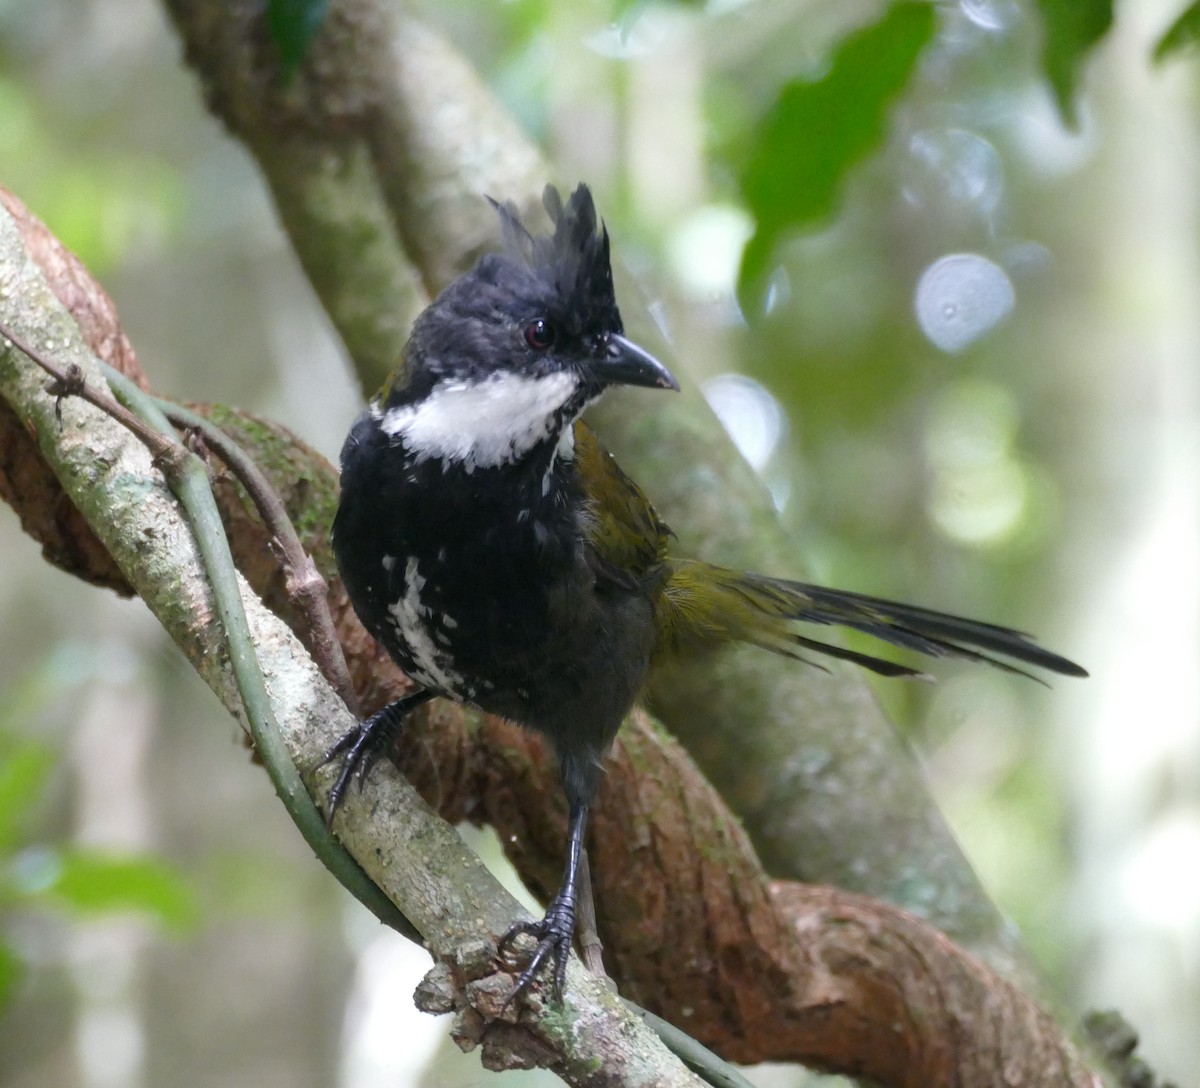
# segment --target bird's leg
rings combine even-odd
[[[553,957],[554,969],[553,981],[556,999],[561,1001],[565,982],[565,974],[575,927],[579,869],[588,814],[588,805],[572,803],[569,816],[567,862],[562,883],[541,921],[514,923],[498,942],[498,950],[503,951],[519,934],[529,934],[538,939],[538,946],[505,1002],[505,1007],[530,984],[549,957]]]
[[[431,699],[435,693],[429,690],[420,690],[409,694],[389,704],[379,711],[358,723],[326,751],[319,766],[323,766],[340,756],[344,757],[338,777],[329,793],[326,823],[331,825],[349,787],[351,780],[356,778],[361,786],[377,758],[395,738],[405,718],[420,706]]]

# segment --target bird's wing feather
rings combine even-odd
[[[815,639],[797,630],[797,625],[840,626],[860,631],[893,645],[932,657],[958,657],[987,663],[1007,671],[1030,675],[1012,661],[1067,675],[1087,675],[1079,666],[1037,645],[1027,635],[1009,628],[874,597],[733,570],[698,561],[668,559],[667,546],[671,533],[641,489],[621,469],[585,423],[575,423],[576,459],[589,496],[589,561],[600,585],[648,594],[654,613],[655,637],[653,657],[660,661],[677,653],[741,641],[795,657],[807,650],[849,661],[887,676],[921,676],[917,668]]]
[[[661,572],[670,531],[640,488],[627,476],[585,423],[575,422],[575,459],[587,492],[589,560],[600,579],[625,589],[644,588]]]

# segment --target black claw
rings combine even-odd
[[[374,743],[369,745],[363,745],[360,752],[351,751],[356,763],[355,777],[357,789],[361,792],[364,782],[374,765],[379,755],[380,747]]]
[[[352,781],[357,776],[360,791],[363,779],[363,766],[373,761],[369,754],[374,746],[384,744],[391,738],[378,735],[386,731],[373,732],[370,727],[371,720],[369,719],[346,734],[326,755],[322,765],[344,752],[345,756],[337,778],[329,793],[326,823],[330,827]]]
[[[319,769],[329,763],[354,743],[361,731],[362,723],[359,723],[356,727],[345,734],[336,742],[326,750],[321,761],[317,765],[315,769]]]
[[[529,934],[538,940],[537,947],[504,1003],[502,1011],[519,995],[529,987],[549,959],[553,961],[553,983],[555,1000],[561,1004],[565,987],[566,968],[570,954],[575,925],[575,907],[572,899],[555,898],[542,921],[526,921],[514,923],[498,941],[498,951],[503,952],[518,935]]]
[[[338,776],[328,794],[326,824],[331,827],[335,816],[343,801],[352,781],[356,781],[360,790],[380,754],[393,742],[406,716],[435,695],[433,691],[418,691],[392,703],[368,718],[358,723],[326,751],[318,767],[323,767],[340,756],[344,756]]]

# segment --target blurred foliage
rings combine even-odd
[[[6,920],[61,914],[81,921],[131,912],[149,916],[173,931],[183,932],[198,921],[191,888],[173,866],[150,856],[117,854],[97,848],[71,846],[39,836],[40,818],[47,809],[61,755],[46,743],[22,735],[19,726],[44,703],[65,693],[88,677],[81,656],[69,649],[55,654],[3,692],[0,702],[0,1011],[13,996],[23,968],[21,946],[5,939]]]
[[[0,72],[0,161],[4,167],[4,181],[40,218],[53,225],[56,235],[101,278],[118,264],[137,259],[140,253],[158,248],[165,238],[177,232],[187,202],[178,172],[153,154],[136,154],[125,148],[104,146],[66,130],[29,85]]]
[[[1076,90],[1079,69],[1086,55],[1109,30],[1113,19],[1113,0],[1037,0],[1045,24],[1043,60],[1047,76],[1054,90],[1060,111],[1067,122],[1073,125],[1077,123]]]
[[[198,921],[191,889],[174,867],[152,857],[115,855],[97,849],[27,848],[13,868],[22,875],[23,891],[30,897],[29,901],[57,905],[82,918],[132,911],[149,915],[170,929],[183,932]]]
[[[739,291],[745,313],[754,314],[760,311],[761,280],[781,235],[791,228],[820,222],[832,213],[836,198],[850,169],[879,146],[884,137],[888,110],[907,83],[921,53],[932,38],[936,23],[935,10],[929,3],[899,3],[889,7],[879,22],[845,36],[829,59],[827,72],[821,79],[788,81],[780,90],[772,106],[751,137],[750,151],[740,171],[741,191],[757,228],[743,251]]]
[[[1192,4],[1181,13],[1159,40],[1154,51],[1154,60],[1160,62],[1185,51],[1193,50],[1200,41],[1200,2]]]

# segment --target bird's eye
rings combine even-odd
[[[527,325],[524,331],[524,339],[530,347],[539,351],[547,350],[554,345],[557,336],[555,326],[543,318],[538,318]]]

